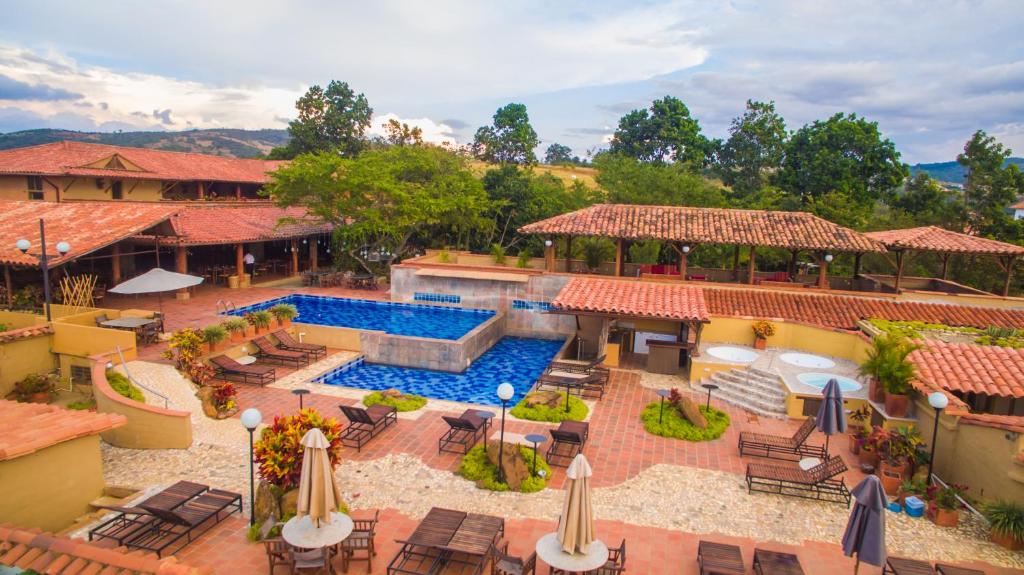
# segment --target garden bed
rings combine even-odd
[[[691,423],[670,403],[664,404],[664,414],[659,424],[659,416],[662,402],[652,402],[646,406],[641,415],[641,419],[645,429],[649,433],[665,437],[690,441],[707,441],[717,439],[723,434],[730,424],[730,418],[725,412],[717,409],[700,406],[699,410],[707,420],[707,428],[699,428]]]
[[[403,394],[399,396],[387,395],[387,392],[372,392],[364,397],[362,401],[367,408],[377,404],[393,407],[399,412],[410,412],[420,409],[426,405],[427,399],[422,396],[411,394]]]
[[[557,423],[564,421],[584,421],[589,413],[589,408],[583,401],[573,396],[569,396],[569,412],[565,410],[566,393],[558,393],[559,401],[554,405],[540,404],[528,405],[529,395],[518,403],[509,413],[515,417],[526,420]],[[545,393],[556,393],[554,392],[541,392]]]
[[[470,449],[461,462],[457,473],[466,479],[476,482],[478,487],[493,491],[510,491],[509,485],[498,480],[497,473],[497,466],[490,462],[484,450],[484,446],[480,444]],[[546,486],[547,479],[551,474],[550,468],[544,460],[542,455],[538,454],[536,461],[536,476],[531,475],[524,478],[518,491],[524,493],[533,493],[543,490]],[[531,448],[523,446],[517,446],[524,463],[528,469],[532,469],[534,452]]]

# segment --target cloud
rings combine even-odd
[[[163,110],[153,110],[152,115],[153,118],[159,119],[162,123],[167,125],[174,124],[174,122],[171,118],[172,109],[165,109]]]
[[[23,100],[40,101],[77,100],[83,98],[81,94],[43,84],[31,84],[13,79],[0,73],[0,100],[19,101]]]
[[[463,120],[454,118],[442,119],[441,123],[449,126],[456,131],[460,131],[470,127],[469,123]]]
[[[425,142],[437,144],[457,144],[456,140],[453,136],[454,132],[452,127],[442,122],[436,122],[428,118],[402,118],[392,112],[382,115],[374,115],[368,133],[370,135],[382,136],[386,134],[385,126],[391,120],[395,120],[413,127],[419,127],[422,132],[422,138]]]

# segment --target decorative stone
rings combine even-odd
[[[214,402],[214,388],[211,386],[203,386],[197,391],[196,396],[200,399],[202,407],[203,413],[208,417],[215,419],[219,419],[219,414]]]
[[[540,405],[551,407],[555,407],[564,404],[564,397],[560,392],[546,390],[534,391],[527,394],[525,400],[527,407],[534,407]]]
[[[264,481],[259,481],[255,495],[255,514],[257,523],[264,523],[268,518],[273,517],[278,518],[282,516],[280,503],[273,487],[268,483]]]
[[[518,491],[522,483],[530,474],[529,469],[526,464],[517,445],[511,444],[506,442],[502,450],[502,459],[501,468],[504,474],[505,480],[511,490]],[[490,462],[498,467],[499,445],[501,441],[495,440],[490,440],[487,446],[487,455]]]
[[[703,429],[707,427],[707,420],[701,412],[696,404],[690,399],[686,397],[681,397],[676,404],[681,414],[692,424],[696,427]]]
[[[405,395],[397,389],[391,388],[381,392],[382,397],[389,397],[397,399],[402,399]]]
[[[280,504],[281,518],[290,515],[294,515],[297,511],[297,504],[299,492],[297,488],[289,491],[283,494],[280,499]]]

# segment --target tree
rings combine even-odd
[[[719,157],[719,171],[725,184],[732,186],[738,197],[744,197],[766,186],[769,177],[778,169],[782,161],[787,134],[784,120],[775,110],[774,102],[765,103],[748,100],[746,104],[746,110],[742,116],[733,119],[729,137],[722,148]]]
[[[384,141],[388,145],[400,146],[405,145],[419,145],[423,144],[422,135],[422,129],[417,126],[410,126],[395,119],[389,119],[388,122],[382,125],[385,131]]]
[[[1020,239],[1019,224],[1008,214],[1007,209],[1024,191],[1024,177],[1016,165],[1004,165],[1013,152],[979,129],[965,145],[963,153],[957,155],[957,162],[967,169],[964,193],[964,199],[969,211],[969,222],[973,231],[981,235],[993,236],[1008,241]]]
[[[530,123],[526,106],[518,103],[510,103],[496,111],[493,117],[493,125],[480,127],[475,134],[472,149],[474,156],[485,162],[505,164],[533,164],[537,162],[534,150],[539,143],[538,137]]]
[[[513,165],[507,165],[486,171],[482,181],[491,203],[491,217],[494,222],[492,234],[480,242],[483,247],[496,243],[505,247],[511,247],[531,238],[539,244],[532,247],[540,249],[538,236],[521,237],[516,231],[521,226],[582,208],[593,203],[593,192],[578,180],[567,186],[563,180],[546,172],[537,174],[531,169],[523,169]]]
[[[642,162],[631,157],[603,152],[594,158],[593,166],[598,169],[597,182],[607,193],[607,200],[612,203],[656,205],[674,205],[704,207],[722,207],[726,204],[723,190],[682,164],[666,164]]]
[[[572,149],[567,146],[557,143],[552,143],[546,150],[544,163],[550,165],[558,165],[577,164],[581,163],[579,157],[572,156]]]
[[[902,194],[893,202],[892,207],[903,211],[911,218],[915,225],[936,225],[956,231],[963,231],[966,220],[966,209],[960,194],[946,189],[938,182],[922,171],[907,180]]]
[[[662,163],[668,161],[686,164],[695,171],[707,164],[713,152],[714,144],[701,134],[698,120],[692,117],[688,108],[680,99],[666,95],[663,99],[654,101],[649,109],[633,110],[621,118],[608,150],[614,154],[624,155],[641,161]]]
[[[355,158],[345,158],[333,153],[303,155],[272,173],[272,182],[263,190],[280,206],[305,206],[313,219],[334,224],[334,238],[339,247],[368,271],[375,271],[370,262],[370,255],[378,254],[383,265],[387,266],[407,253],[420,235],[442,228],[464,235],[486,228],[492,223],[483,216],[489,208],[489,201],[481,183],[466,166],[465,160],[450,151],[435,146],[393,146],[365,151]]]
[[[891,141],[882,138],[877,125],[853,114],[847,115],[839,113],[826,120],[804,126],[791,137],[785,147],[785,153],[777,183],[788,192],[799,197],[802,205],[806,206],[830,193],[843,194],[870,212],[872,202],[880,200],[890,203],[894,198],[896,189],[908,175],[908,168],[900,162],[900,155]]]
[[[274,148],[270,154],[270,159],[291,159],[300,154],[332,151],[348,158],[357,154],[365,147],[364,132],[370,125],[373,111],[364,95],[354,93],[347,83],[332,80],[324,91],[319,85],[312,86],[296,103],[298,117],[289,123],[289,143],[282,147]]]

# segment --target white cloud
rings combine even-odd
[[[422,138],[425,142],[436,144],[446,144],[455,145],[454,131],[452,127],[443,123],[436,122],[428,118],[402,118],[393,112],[381,115],[374,115],[371,126],[368,130],[369,135],[383,136],[387,133],[384,127],[390,120],[396,120],[409,126],[421,128]]]

